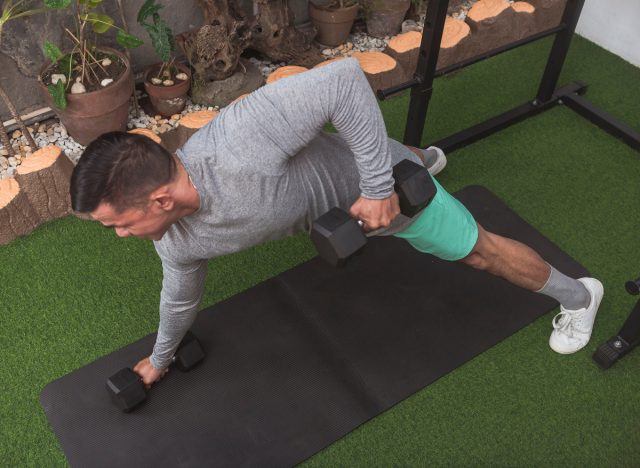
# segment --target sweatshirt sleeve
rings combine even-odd
[[[171,362],[173,356],[180,342],[195,320],[204,289],[207,270],[207,260],[201,260],[186,264],[177,263],[161,256],[163,271],[163,281],[159,307],[160,321],[155,345],[150,359],[152,366],[158,369],[167,367]]]
[[[289,159],[293,157],[316,137],[326,123],[331,122],[354,154],[360,177],[360,189],[362,196],[373,199],[387,198],[393,191],[393,181],[387,133],[377,101],[356,59],[349,58],[276,81],[259,89],[244,99],[228,107],[215,122],[213,138],[222,143],[241,162],[256,165],[257,160],[262,171],[270,175],[279,175],[285,171]]]

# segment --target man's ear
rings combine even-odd
[[[172,211],[175,206],[175,200],[172,193],[168,188],[168,186],[162,186],[155,190],[150,194],[150,200],[151,206],[158,208],[164,211]]]

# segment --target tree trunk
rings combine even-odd
[[[315,34],[310,35],[297,30],[293,25],[293,19],[289,10],[287,0],[255,0],[257,7],[257,13],[252,31],[252,39],[250,47],[276,62],[294,62],[307,66],[313,66],[321,60],[320,54],[312,50],[311,43]],[[315,63],[308,63],[310,51],[316,58]]]
[[[225,0],[198,0],[205,19],[205,24],[196,31],[179,34],[176,38],[177,42],[184,52],[195,72],[195,81],[207,82],[221,80],[229,77],[236,71],[240,56],[251,40],[251,25],[246,21],[245,16],[232,2]]]

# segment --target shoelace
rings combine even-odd
[[[580,318],[575,315],[573,315],[573,311],[561,310],[554,318],[552,322],[553,327],[559,332],[564,334],[571,338],[573,337],[573,332],[576,331],[580,333],[588,333],[582,329],[578,326],[582,325]]]

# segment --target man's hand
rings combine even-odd
[[[154,368],[150,362],[149,356],[139,362],[132,370],[139,375],[142,379],[143,383],[147,389],[151,387],[152,384],[161,379],[168,371],[168,369],[158,369]]]
[[[364,231],[372,231],[380,228],[387,227],[400,212],[398,195],[394,192],[389,198],[378,200],[368,199],[360,196],[357,201],[351,206],[350,211],[351,216],[362,221]]]

